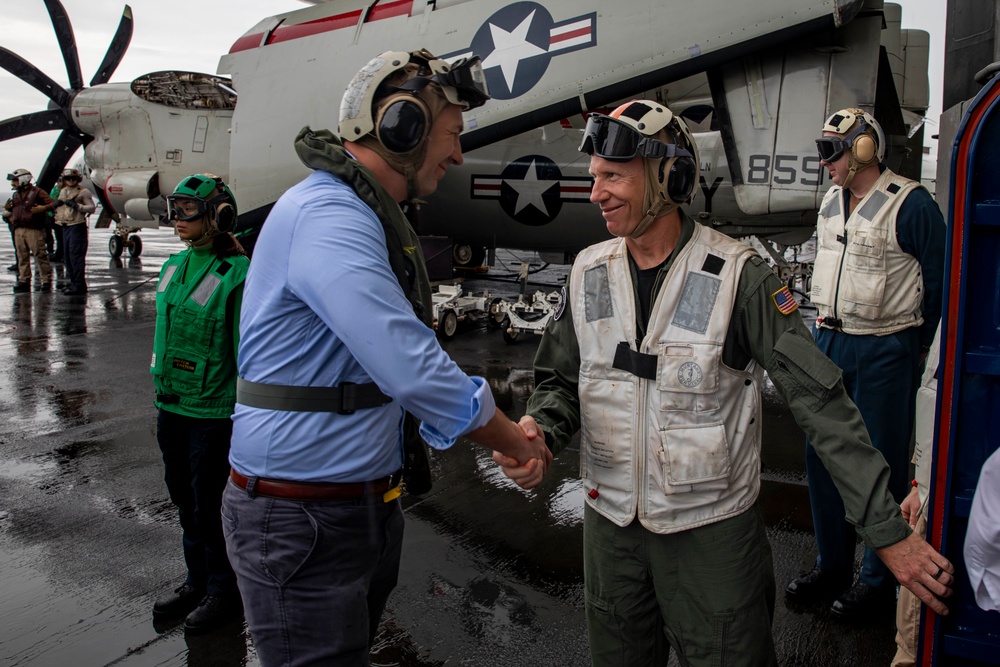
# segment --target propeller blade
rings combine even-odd
[[[41,132],[59,129],[69,129],[69,125],[64,114],[57,108],[44,111],[36,112],[10,118],[0,122],[0,141],[6,140]]]
[[[82,90],[83,82],[74,32],[67,13],[65,9],[59,0],[44,0],[45,4],[50,16],[66,67],[71,90]]]
[[[0,46],[0,67],[15,75],[44,94],[61,108],[66,108],[70,101],[70,95],[66,90],[38,69],[10,50]]]
[[[107,83],[123,57],[132,37],[133,27],[132,9],[126,4],[121,19],[115,35],[102,62],[90,83],[91,86]]]
[[[59,136],[39,174],[36,181],[37,185],[47,192],[51,190],[57,179],[75,152],[84,143],[79,135],[73,132],[64,130]]]

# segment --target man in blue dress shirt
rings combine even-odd
[[[261,232],[245,287],[240,330],[238,393],[230,458],[232,470],[222,509],[228,552],[235,570],[253,640],[263,665],[368,665],[370,649],[385,603],[397,580],[404,522],[398,498],[407,411],[421,421],[420,434],[433,448],[448,449],[461,435],[526,462],[537,457],[545,467],[552,457],[538,433],[527,434],[499,411],[484,379],[465,375],[440,347],[431,328],[430,288],[419,243],[397,203],[433,192],[451,164],[461,164],[462,113],[488,100],[478,56],[449,65],[425,51],[385,53],[373,59],[354,77],[343,97],[338,134],[305,128],[294,141],[299,156],[314,172],[278,199]]]

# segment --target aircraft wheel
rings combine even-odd
[[[124,250],[124,242],[121,236],[113,235],[109,238],[108,247],[110,255],[115,259],[120,258]]]
[[[507,318],[505,314],[499,308],[499,304],[504,300],[498,297],[491,300],[487,313],[487,326],[491,329],[499,329]]]
[[[134,258],[140,256],[143,247],[141,238],[136,235],[131,235],[128,240],[128,249],[130,256]]]
[[[505,317],[504,321],[501,325],[503,338],[506,344],[513,344],[517,342],[519,335],[518,331],[510,329],[511,323],[509,318]]]
[[[453,264],[459,267],[477,267],[482,265],[485,259],[485,249],[481,247],[465,243],[455,243],[452,250],[453,254]]]
[[[439,337],[445,340],[449,340],[456,334],[458,323],[457,314],[452,310],[444,310],[441,315],[438,322],[437,333]]]

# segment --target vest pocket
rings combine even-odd
[[[702,343],[686,344],[660,343],[657,382],[659,393],[660,411],[706,412],[718,411],[720,407],[718,395],[718,364],[716,360],[721,349],[720,345]]]
[[[661,445],[658,454],[660,461],[660,483],[664,493],[668,495],[687,492],[716,490],[728,488],[731,471],[728,439],[722,422],[696,426],[672,426],[660,429]]]

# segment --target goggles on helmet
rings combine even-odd
[[[848,148],[852,147],[855,139],[864,132],[866,125],[863,121],[854,131],[850,132],[847,136],[842,138],[825,136],[815,140],[819,156],[822,161],[833,163],[838,160]]]
[[[588,118],[582,142],[579,148],[581,152],[615,162],[627,162],[636,157],[658,158],[685,157],[693,157],[690,152],[673,144],[669,144],[643,135],[630,126],[608,116],[593,113]]]
[[[398,86],[394,86],[395,90],[417,93],[431,83],[437,83],[449,103],[461,106],[465,111],[482,106],[490,98],[479,55],[466,58],[462,58],[449,65],[445,61],[437,59],[429,61],[428,66],[434,74],[430,76],[417,76],[409,79]]]
[[[196,220],[206,215],[211,207],[214,207],[214,201],[208,201],[187,196],[169,195],[167,198],[167,218],[185,222]],[[196,206],[196,210],[192,213],[186,214],[179,205],[180,202],[188,202],[192,203]]]

